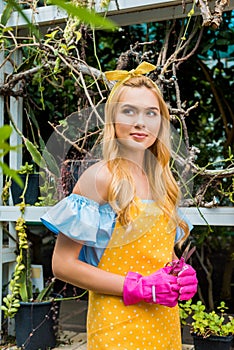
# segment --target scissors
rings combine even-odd
[[[170,273],[171,274],[177,276],[179,272],[180,272],[184,265],[192,255],[196,249],[196,247],[194,246],[190,249],[191,242],[190,241],[184,250],[184,251],[180,259],[178,260],[174,260],[170,263],[166,264],[173,267]]]

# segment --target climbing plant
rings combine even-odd
[[[210,10],[208,2],[203,2],[201,9],[201,16],[193,16],[195,3],[185,19],[172,20],[125,27],[106,33],[99,27],[94,28],[92,3],[84,1],[72,1],[68,4],[58,0],[51,1],[69,12],[65,26],[51,25],[43,35],[36,36],[32,26],[25,37],[21,32],[8,27],[7,22],[13,8],[23,13],[22,9],[28,7],[35,11],[38,3],[27,1],[23,3],[11,0],[6,3],[1,25],[1,42],[4,48],[5,58],[2,66],[8,61],[12,61],[13,55],[18,50],[22,51],[23,57],[21,65],[15,64],[13,74],[8,75],[0,88],[0,94],[5,97],[9,120],[14,124],[9,107],[9,97],[24,97],[24,130],[19,132],[25,145],[24,157],[32,156],[37,165],[43,167],[47,174],[55,178],[54,183],[58,184],[64,171],[64,161],[70,158],[82,160],[90,149],[90,142],[97,142],[102,129],[103,118],[97,107],[105,103],[107,93],[114,83],[106,81],[103,71],[110,69],[131,69],[143,61],[149,61],[158,67],[150,76],[158,85],[168,103],[172,124],[178,131],[187,151],[180,155],[175,155],[178,164],[185,169],[182,177],[178,174],[178,179],[187,190],[183,205],[193,205],[214,206],[220,203],[232,202],[233,194],[233,186],[232,179],[234,171],[233,162],[233,113],[231,107],[232,81],[228,78],[233,71],[233,65],[225,67],[220,57],[213,56],[220,54],[232,36],[233,30],[231,13],[223,14],[226,3],[217,2],[214,10]],[[91,132],[85,126],[77,136],[73,125],[67,126],[68,116],[77,111],[78,118],[80,112],[88,108],[97,112],[98,128]],[[65,145],[58,155],[51,154],[47,143],[54,132]],[[210,68],[208,61],[209,54],[217,63]],[[108,2],[102,2],[103,10],[108,12]],[[61,188],[66,196],[66,188],[62,182]],[[196,183],[191,190],[191,182]],[[216,145],[221,146],[217,151]],[[85,19],[86,14],[91,15]]]

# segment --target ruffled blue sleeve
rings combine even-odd
[[[190,232],[193,228],[193,226],[189,220],[186,216],[182,211],[181,209],[178,209],[178,214],[181,219],[187,223],[189,230]],[[184,230],[183,232],[182,228],[178,227],[176,229],[175,243],[176,243],[181,239],[182,239],[184,235]]]
[[[111,236],[115,223],[115,213],[109,204],[99,205],[99,203],[85,197],[75,194],[71,194],[49,209],[47,213],[41,217],[42,223],[50,230],[56,234],[60,232],[72,239],[81,242],[85,245],[100,248],[106,247]]]

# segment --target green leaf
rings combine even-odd
[[[51,39],[54,39],[56,34],[57,34],[58,30],[57,29],[55,30],[54,31],[50,33],[45,35],[47,37]]]
[[[19,312],[18,311],[18,308],[12,307],[10,310],[11,315],[10,316],[10,317],[14,317],[15,313]]]
[[[17,150],[19,146],[11,146],[6,142],[0,142],[0,150],[1,148],[2,152],[0,152],[0,157],[4,156],[5,155],[10,151],[17,151]]]
[[[23,302],[28,302],[29,300],[27,289],[26,278],[26,271],[25,271],[23,272],[22,272],[21,276],[20,291],[19,290],[20,296]]]
[[[194,14],[194,8],[192,8],[189,12],[187,16],[190,17],[192,17]]]
[[[13,29],[12,27],[6,27],[4,28],[3,29],[3,33],[8,32],[12,31],[11,32],[14,30]]]
[[[41,36],[39,31],[37,27],[33,24],[25,14],[23,10],[19,4],[14,0],[7,0],[9,6],[10,6],[18,12],[23,18],[27,24],[27,26],[35,36],[38,40],[39,40]]]
[[[45,162],[40,153],[36,147],[31,141],[26,138],[24,138],[24,142],[27,149],[31,155],[34,162],[40,167],[45,168],[46,165]]]
[[[3,301],[6,305],[7,307],[9,304],[9,302],[6,296],[5,298],[4,296]]]
[[[113,22],[107,19],[102,17],[99,15],[93,10],[88,9],[84,7],[78,7],[70,3],[67,3],[63,0],[51,0],[50,2],[53,4],[58,6],[65,10],[68,14],[69,15],[79,18],[82,22],[94,27],[101,27],[101,29],[110,30],[115,30],[118,26]]]
[[[3,305],[3,306],[0,307],[1,310],[5,312],[8,312],[8,308],[7,307]]]
[[[52,154],[48,151],[46,147],[45,148],[43,151],[43,156],[47,165],[48,169],[57,177],[60,177],[60,170],[57,164],[55,159]]]
[[[15,308],[19,308],[20,307],[20,303],[19,302],[15,302],[11,305]]]
[[[22,180],[19,176],[17,171],[9,168],[7,164],[2,162],[0,162],[0,167],[2,168],[3,174],[7,175],[8,176],[14,180],[21,188],[23,188],[23,184]]]
[[[25,164],[20,166],[20,169],[18,170],[19,174],[33,174],[34,172],[34,165],[32,164],[28,164],[28,162],[25,162]]]
[[[37,52],[33,54],[26,58],[24,62],[16,67],[15,70],[17,73],[22,72],[29,69],[33,67],[36,56],[37,58],[38,52]]]
[[[3,26],[7,26],[6,25],[10,17],[13,10],[13,8],[9,2],[8,2],[3,11],[1,18],[1,23]]]
[[[52,279],[50,283],[41,291],[39,295],[38,295],[36,300],[40,302],[44,300],[51,292],[53,288],[55,281],[55,279]]]
[[[230,40],[226,39],[217,39],[216,41],[216,45],[224,45],[228,46],[230,42]]]
[[[75,31],[74,33],[76,36],[76,45],[80,39],[81,39],[82,35],[80,31]]]
[[[0,142],[3,141],[7,140],[10,136],[12,132],[12,127],[9,125],[2,125],[4,126],[0,127]]]

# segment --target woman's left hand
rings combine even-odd
[[[179,291],[179,300],[188,300],[192,298],[196,293],[197,291],[198,281],[196,276],[196,272],[192,266],[188,264],[184,263],[182,268],[180,272],[178,273],[177,282],[180,288]]]
[[[196,276],[196,272],[192,266],[188,264],[186,264],[184,259],[183,257],[178,260],[173,260],[172,263],[168,264],[169,270],[168,269],[169,274],[173,274],[173,275],[177,276],[177,283],[179,286],[179,300],[188,300],[192,298],[196,293],[197,291],[198,281]]]

